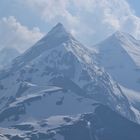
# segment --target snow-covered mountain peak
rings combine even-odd
[[[135,39],[134,37],[129,34],[121,32],[116,32],[105,40],[96,46],[97,51],[97,55],[98,63],[105,68],[106,71],[118,82],[122,85],[129,88],[140,91],[139,81],[139,77],[140,59],[140,41]]]
[[[57,25],[52,28],[52,29],[48,34],[48,35],[51,34],[62,32],[67,34],[67,32],[65,28],[62,23],[58,23]]]
[[[135,39],[133,36],[127,33],[122,32],[118,31],[103,41],[99,44],[96,45],[97,50],[99,50],[96,52],[102,51],[100,50],[105,51],[110,50],[111,52],[113,51],[115,52],[122,51],[129,55],[129,56],[132,60],[134,64],[138,67],[140,67],[140,41]],[[105,54],[108,55],[108,53]]]
[[[60,46],[64,46],[63,44],[70,42],[75,41],[74,37],[69,33],[61,23],[58,23],[50,32],[41,39],[34,45],[29,49],[26,51],[20,56],[13,61],[14,70],[25,65],[34,59],[41,55],[45,52],[49,50],[54,48],[58,48]]]
[[[58,23],[55,27],[54,26],[50,32],[48,32],[48,34],[40,41],[44,40],[42,41],[46,42],[46,45],[53,47],[59,46],[60,44],[67,41],[72,39],[73,38],[71,34],[67,31],[63,25],[64,24]]]
[[[57,24],[46,36],[39,41],[32,47],[14,61],[10,69],[0,74],[1,84],[0,82],[1,91],[0,99],[6,98],[1,105],[0,112],[0,116],[6,115],[5,111],[14,109],[18,107],[20,108],[19,104],[25,104],[29,101],[30,103],[35,100],[34,104],[29,107],[25,107],[25,112],[22,116],[20,111],[19,114],[22,118],[32,116],[37,119],[52,115],[66,114],[68,115],[73,114],[74,107],[75,106],[78,108],[74,112],[75,114],[86,112],[91,110],[88,109],[92,109],[92,103],[87,107],[89,105],[85,105],[85,111],[81,105],[81,98],[85,100],[87,99],[92,101],[90,102],[99,102],[106,105],[110,107],[124,116],[132,120],[135,120],[135,115],[130,108],[129,103],[127,99],[123,94],[120,88],[111,78],[107,73],[97,66],[92,57],[91,51],[80,43],[69,34],[61,24]],[[65,89],[65,91],[60,91],[60,93],[53,94],[52,99],[46,98],[43,102],[41,97],[46,96],[46,90],[47,86],[59,87],[60,88]],[[60,105],[62,105],[64,111],[61,112],[59,108],[57,113],[55,108]],[[44,114],[42,108],[45,107],[49,107],[45,112],[47,114]],[[14,115],[10,113],[10,115],[3,118],[4,118]],[[40,107],[37,101],[40,100]],[[69,106],[71,106],[72,111],[70,111]],[[50,110],[50,105],[52,111],[46,111]],[[30,112],[35,113],[30,115]],[[38,110],[35,109],[37,105]],[[70,104],[64,104],[68,103],[69,100]],[[30,86],[32,85],[38,85],[36,86]],[[75,104],[73,102],[77,101]],[[82,109],[82,112],[79,110]],[[7,104],[9,105],[7,108]]]

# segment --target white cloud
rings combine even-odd
[[[100,40],[104,38],[116,30],[119,30],[131,33],[133,35],[136,37],[140,37],[140,18],[136,16],[134,12],[130,7],[127,1],[125,0],[25,0],[21,2],[25,4],[34,10],[39,14],[42,19],[48,23],[53,24],[57,22],[62,22],[66,27],[70,29],[71,32],[75,34],[78,38],[84,42],[91,44]]]
[[[35,27],[31,30],[27,28],[27,27],[20,24],[15,18],[16,17],[11,16],[7,18],[5,17],[1,19],[0,20],[0,37],[1,35],[0,42],[0,48],[5,47],[13,47],[17,49],[22,52],[23,51],[30,47],[31,46],[42,37],[43,34],[40,32],[39,28]]]

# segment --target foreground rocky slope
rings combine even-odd
[[[125,140],[123,139],[132,140],[139,140],[140,134],[140,126],[130,121],[119,115],[115,112],[111,110],[107,107],[99,104],[94,104],[95,110],[93,113],[89,113],[81,115],[73,116],[60,116],[50,117],[50,118],[39,121],[33,121],[22,123],[15,125],[10,128],[0,128],[2,134],[1,134],[0,138],[2,138],[2,140],[26,140],[24,139],[33,140],[64,140],[119,140]]]

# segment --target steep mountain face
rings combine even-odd
[[[4,48],[1,50],[0,51],[0,69],[6,66],[11,63],[13,59],[20,55],[20,54],[16,49],[12,48],[6,48],[8,47]]]
[[[27,139],[32,140],[63,140],[125,140],[123,139],[130,140],[139,140],[140,136],[140,127],[139,125],[132,122],[119,115],[115,112],[111,110],[107,107],[100,104],[94,104],[95,109],[93,113],[86,113],[81,115],[71,116],[57,116],[49,117],[49,118],[37,121],[33,121],[20,123],[12,126],[13,127],[7,128],[0,128],[1,132],[0,138],[3,140],[23,140]]]
[[[31,48],[23,54],[15,59],[10,67],[4,71],[1,71],[0,78],[0,97],[1,101],[0,110],[1,110],[0,117],[1,122],[14,116],[14,120],[19,120],[24,118],[28,118],[32,116],[36,119],[42,118],[47,115],[47,116],[56,115],[56,111],[55,106],[53,109],[53,103],[56,104],[55,100],[53,100],[52,104],[48,104],[48,98],[44,98],[44,103],[40,97],[45,96],[46,90],[48,90],[48,86],[58,87],[63,89],[63,92],[55,94],[53,94],[53,98],[62,104],[65,100],[70,99],[73,101],[75,95],[77,100],[77,98],[81,98],[79,102],[75,101],[74,100],[76,107],[80,106],[74,112],[68,112],[69,114],[76,113],[83,113],[90,110],[92,107],[92,102],[100,102],[110,107],[129,119],[136,121],[136,117],[130,107],[129,103],[127,99],[122,92],[120,88],[103,70],[99,68],[93,60],[92,55],[89,50],[76,40],[65,29],[62,24],[57,24],[45,37],[38,42]],[[79,105],[83,98],[89,100],[87,106],[82,111],[80,108],[81,106]],[[42,113],[45,111],[41,111],[44,106],[52,106],[52,112],[46,110],[44,116]],[[62,114],[66,113],[65,111],[69,109],[69,102],[66,102],[65,109],[61,112],[57,112],[58,114]],[[40,107],[36,101],[34,104],[34,94],[39,97]],[[14,115],[15,112],[19,112],[19,114]],[[74,108],[73,103],[70,107]],[[33,114],[29,110],[33,110]],[[25,104],[31,104],[29,106]],[[33,115],[37,113],[37,116]],[[62,109],[64,106],[62,105]]]
[[[92,52],[80,43],[69,33],[65,29],[62,24],[58,23],[44,38],[40,40],[32,47],[24,53],[12,61],[12,63],[7,68],[0,71],[0,139],[5,140],[47,140],[100,140],[125,140],[123,139],[132,140],[139,140],[140,134],[140,126],[128,120],[130,120],[138,122],[139,117],[134,110],[118,84],[114,82],[108,74],[98,66],[96,59],[93,59]]]
[[[96,57],[99,64],[99,65],[103,66],[108,73],[119,83],[123,86],[129,89],[135,90],[140,92],[140,41],[137,40],[130,35],[125,33],[117,32],[111,36],[99,44],[98,44],[95,46],[97,49]]]
[[[96,50],[96,53],[94,50],[94,57],[98,63],[98,65],[104,67],[104,68],[113,78],[115,80],[121,85],[121,88],[124,94],[126,95],[130,102],[131,106],[131,108],[135,113],[138,117],[136,118],[140,118],[140,101],[139,103],[140,95],[140,48],[140,41],[135,39],[135,38],[128,34],[119,32],[117,32],[102,42],[98,44],[95,46]]]

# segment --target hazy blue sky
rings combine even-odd
[[[0,0],[0,48],[5,47],[13,47],[17,48],[22,51],[23,51],[32,45],[52,28],[58,22],[62,22],[67,29],[84,44],[90,46],[104,39],[111,34],[117,30],[130,33],[138,39],[140,39],[140,0],[80,0]]]
[[[131,7],[135,10],[136,14],[136,15],[140,17],[140,0],[128,0],[129,3]]]

